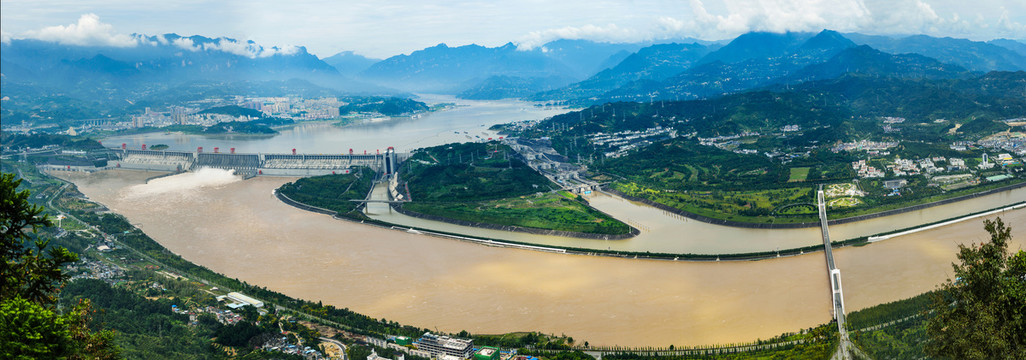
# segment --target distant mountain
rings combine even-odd
[[[567,40],[563,39],[547,43],[539,49],[546,57],[554,59],[565,65],[574,72],[568,76],[584,78],[617,64],[631,54],[637,51],[646,45],[641,43],[604,43],[585,40]]]
[[[825,30],[817,34],[805,33],[753,33],[742,35],[723,47],[701,58],[696,65],[672,77],[656,82],[646,79],[608,92],[599,97],[599,101],[644,101],[654,99],[695,99],[743,91],[763,86],[812,64],[824,62],[846,49],[853,47],[854,43],[834,31]]]
[[[945,63],[955,64],[974,71],[1009,71],[1026,70],[1026,55],[996,44],[947,37],[941,38],[919,35],[897,38],[856,34],[845,35],[860,45],[868,45],[876,49],[890,53],[915,53],[934,58]]]
[[[1019,41],[1007,39],[997,39],[987,42],[990,44],[1000,46],[1013,51],[1023,56],[1026,56],[1026,40],[1019,40]]]
[[[545,88],[556,82],[550,81],[555,78],[579,81],[618,63],[635,51],[649,44],[642,43],[620,44],[604,43],[582,40],[557,40],[533,49],[522,49],[511,43],[493,48],[476,45],[453,47],[441,44],[405,55],[394,56],[377,63],[359,74],[359,78],[386,86],[417,92],[436,92],[457,94],[474,87],[473,93],[489,92],[480,86],[491,84],[499,86],[508,86],[513,78],[524,79],[516,82],[521,85],[546,83]]]
[[[880,77],[942,79],[946,79],[964,77],[969,75],[969,71],[958,65],[945,64],[935,59],[916,54],[906,54],[894,55],[882,52],[865,45],[845,49],[825,62],[810,65],[774,82],[796,83],[832,79],[851,74],[866,75]]]
[[[321,60],[335,68],[339,73],[348,76],[353,76],[367,69],[374,64],[382,60],[369,58],[356,54],[351,51],[343,51],[329,57],[323,58]]]
[[[637,52],[629,55],[614,67],[602,71],[583,81],[558,89],[537,94],[531,97],[535,100],[572,99],[591,98],[638,80],[653,80],[660,81],[684,71],[710,51],[710,47],[695,43],[689,44],[672,44],[658,44],[643,48]]]
[[[410,54],[391,57],[375,64],[360,74],[360,78],[375,82],[382,85],[409,91],[422,92],[454,93],[460,91],[463,84],[482,81],[490,76],[501,75],[527,78],[556,76],[569,74],[573,72],[569,67],[554,59],[546,57],[541,51],[519,51],[515,45],[509,43],[502,47],[490,48],[477,45],[468,45],[457,47],[450,47],[444,44],[416,51]]]
[[[175,33],[155,36],[137,36],[139,44],[133,47],[73,46],[35,40],[19,39],[2,44],[0,54],[5,70],[12,64],[13,72],[4,71],[4,81],[56,88],[80,88],[84,86],[110,87],[115,92],[154,86],[172,86],[190,81],[279,81],[293,79],[304,79],[322,86],[348,92],[379,92],[387,90],[358,82],[341,75],[336,69],[307,52],[304,47],[276,48],[265,48],[252,42],[242,42],[227,38],[209,38],[201,36],[182,37]]]
[[[750,32],[739,36],[721,48],[710,53],[698,61],[699,64],[718,62],[729,64],[741,62],[747,60],[752,60],[781,57],[793,53],[807,40],[816,35],[811,33],[791,32],[783,33],[757,32]]]
[[[538,92],[546,91],[563,86],[576,80],[572,78],[555,76],[544,78],[535,77],[531,78],[514,77],[501,75],[493,76],[464,90],[457,94],[458,98],[478,100],[492,100],[510,98],[521,98],[526,97]]]

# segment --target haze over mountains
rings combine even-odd
[[[62,108],[84,103],[113,103],[130,113],[138,103],[157,104],[168,101],[169,92],[192,94],[197,97],[219,94],[210,87],[278,94],[375,94],[444,93],[470,99],[524,98],[530,100],[563,102],[583,105],[612,101],[642,101],[707,98],[759,88],[837,78],[851,75],[910,78],[963,78],[991,71],[1026,71],[1026,42],[1002,39],[984,42],[919,35],[898,38],[841,33],[827,30],[817,33],[746,33],[728,42],[702,42],[694,40],[615,44],[580,40],[558,40],[527,50],[510,43],[497,47],[470,45],[451,47],[443,44],[378,61],[345,51],[321,60],[301,47],[271,48],[227,38],[185,37],[174,34],[151,36],[133,35],[139,45],[130,47],[66,45],[38,40],[14,39],[0,45],[3,93],[11,98],[4,102],[3,116],[34,113],[39,107]],[[105,113],[62,111],[67,116],[97,116]]]

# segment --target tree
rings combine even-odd
[[[28,203],[29,190],[16,191],[22,180],[14,180],[14,174],[0,173],[0,230],[0,256],[3,260],[0,270],[0,298],[9,299],[19,296],[40,304],[53,303],[60,284],[67,278],[61,273],[60,268],[64,264],[77,261],[77,256],[63,247],[48,248],[49,240],[34,240],[34,246],[26,246],[26,242],[32,239],[39,229],[53,225],[40,206]],[[43,256],[44,250],[48,256]]]
[[[77,255],[60,246],[49,247],[49,239],[33,239],[38,229],[52,225],[41,207],[28,203],[29,191],[16,191],[22,180],[15,180],[13,174],[0,173],[0,255],[3,259],[0,269],[0,348],[0,357],[8,359],[64,358],[73,359],[113,359],[118,357],[120,351],[113,343],[113,333],[109,331],[90,331],[92,309],[88,300],[84,300],[63,315],[55,309],[58,292],[68,276],[62,272],[61,266],[79,260]],[[33,244],[25,245],[28,240],[33,240]]]
[[[953,264],[956,279],[945,282],[934,296],[931,308],[936,314],[927,323],[929,337],[926,350],[931,357],[961,359],[1026,359],[1026,251],[1020,250],[1014,254],[1009,254],[1008,244],[1011,239],[1011,229],[999,218],[994,221],[985,220],[985,229],[991,235],[990,242],[968,246],[960,245],[958,256],[961,264]]]

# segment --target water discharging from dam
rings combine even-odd
[[[75,182],[84,194],[124,215],[160,243],[189,260],[225,274],[293,296],[348,308],[375,317],[438,330],[489,333],[533,330],[566,335],[597,345],[644,345],[659,346],[750,341],[821,324],[830,320],[830,307],[822,253],[764,261],[718,262],[651,261],[553,254],[533,251],[497,248],[367,226],[304,211],[282,204],[270,192],[291,178],[260,178],[200,186],[181,186],[192,190],[173,192],[141,192],[132,188],[156,174],[132,171],[114,171],[91,174],[58,173]],[[980,218],[860,247],[835,249],[836,263],[844,270],[846,300],[849,311],[922,293],[948,278],[958,244],[986,240]],[[1012,250],[1022,249],[1026,234],[1026,209],[1000,214],[1013,228]],[[171,188],[184,179],[177,175],[158,185]]]

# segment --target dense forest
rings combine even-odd
[[[515,153],[507,146],[494,141],[486,143],[468,143],[443,145],[419,150],[403,165],[403,178],[407,181],[411,196],[415,201],[438,202],[458,202],[491,200],[550,191],[553,186],[550,181],[530,168],[522,161],[515,157]]]

